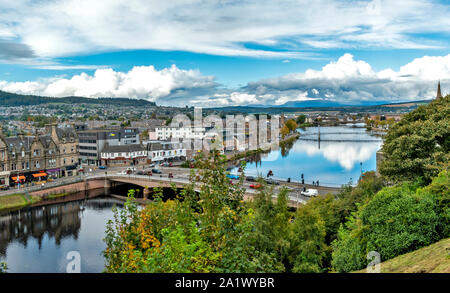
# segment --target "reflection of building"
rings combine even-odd
[[[0,216],[0,256],[4,256],[9,243],[16,241],[26,246],[30,237],[37,239],[40,248],[45,234],[55,239],[56,244],[60,244],[61,240],[67,237],[72,236],[77,237],[81,226],[80,211],[80,202],[69,202],[62,204],[38,207],[32,208],[28,210]]]
[[[65,172],[71,168],[75,169],[74,165],[77,159],[76,137],[69,134],[72,130],[58,130],[54,124],[50,134],[41,135],[36,132],[35,136],[27,136],[21,135],[13,137],[4,137],[0,132],[0,184],[11,185],[17,183],[23,183],[35,181],[40,181],[49,177],[57,177],[62,176],[73,175]]]

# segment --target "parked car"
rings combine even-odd
[[[11,188],[7,185],[1,185],[0,188],[0,190],[8,190]]]
[[[281,184],[277,181],[273,179],[265,179],[264,181],[268,184],[278,185]]]
[[[255,182],[256,180],[257,179],[253,176],[246,176],[246,180],[251,182]]]
[[[254,189],[258,189],[262,187],[262,185],[258,183],[254,184],[252,184],[251,183],[250,188]]]
[[[158,174],[162,174],[162,171],[158,169],[154,168],[153,170],[152,168],[152,173]]]
[[[316,189],[306,189],[306,191],[302,191],[301,194],[301,195],[309,197],[313,197],[318,195],[318,190]]]
[[[225,176],[230,179],[239,179],[239,176],[238,175],[228,174]]]

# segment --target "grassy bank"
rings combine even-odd
[[[450,237],[428,246],[406,254],[402,255],[381,263],[381,273],[450,273]],[[359,273],[365,273],[366,269],[357,271]]]
[[[44,196],[34,195],[27,195],[22,193],[13,194],[4,196],[0,196],[0,211],[17,210],[31,205],[42,201],[48,199],[60,198],[69,195],[69,193],[65,193],[53,194]]]

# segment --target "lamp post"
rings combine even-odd
[[[362,177],[362,164],[364,163],[360,162],[361,175]]]

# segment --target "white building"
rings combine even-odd
[[[160,126],[155,128],[156,138],[161,141],[170,140],[173,138],[186,139],[202,139],[206,137],[207,131],[205,127],[176,127],[164,126]]]
[[[101,155],[102,165],[107,166],[117,166],[140,165],[148,163],[148,151],[146,147],[140,144],[116,145],[107,145],[102,149]]]
[[[168,141],[147,141],[143,143],[146,144],[148,152],[148,159],[154,162],[166,161],[179,160],[185,160],[187,156],[186,149],[182,147],[182,143],[176,143]]]

